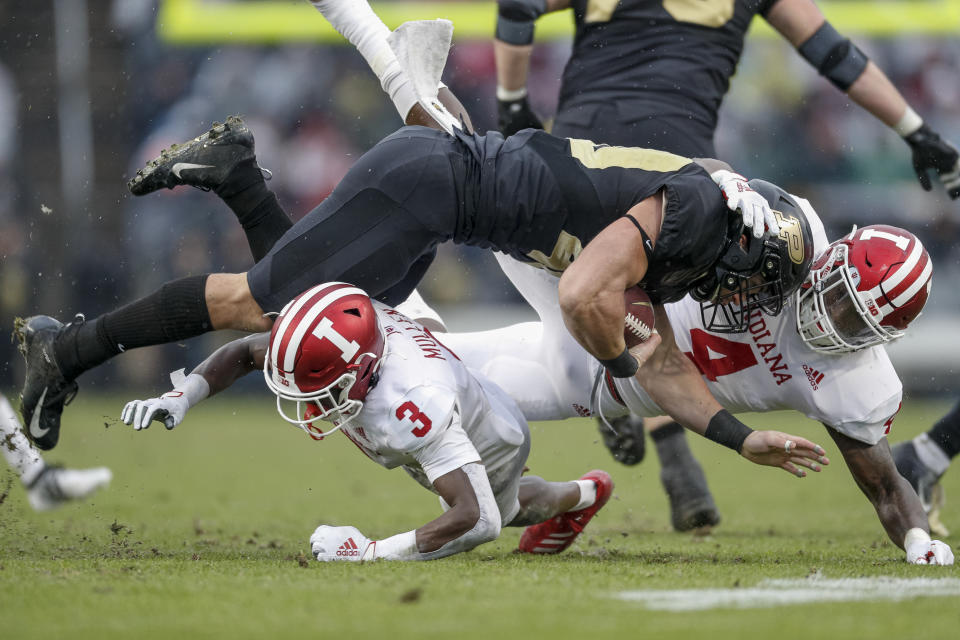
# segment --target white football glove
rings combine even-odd
[[[913,564],[924,564],[944,566],[954,564],[954,555],[950,546],[940,540],[931,540],[929,534],[918,528],[914,528],[907,533],[904,544],[907,562]]]
[[[346,561],[359,562],[373,559],[376,544],[365,536],[356,528],[352,526],[335,526],[321,525],[315,530],[310,539],[312,553],[317,560],[325,562],[334,561]]]
[[[171,391],[158,398],[154,398],[146,400],[135,400],[126,404],[121,414],[121,419],[125,424],[133,426],[135,430],[147,429],[152,421],[162,422],[167,429],[172,429],[181,423],[190,405],[183,393],[179,391]]]
[[[718,170],[711,174],[712,179],[720,187],[729,209],[735,211],[739,210],[743,218],[744,225],[752,229],[754,238],[763,238],[765,227],[768,235],[775,237],[779,235],[780,229],[775,216],[766,199],[751,188],[745,176],[726,170]]]

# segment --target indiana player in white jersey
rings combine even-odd
[[[649,359],[633,379],[612,379],[565,331],[557,302],[556,279],[542,271],[498,255],[503,270],[542,320],[488,332],[444,335],[444,340],[471,366],[475,366],[510,393],[530,421],[593,415],[612,418],[630,413],[642,416],[659,416],[664,413],[651,398],[646,387],[673,367],[695,366],[720,404],[731,412],[794,409],[824,424],[837,444],[857,482],[872,503],[891,540],[906,550],[909,563],[952,564],[954,555],[947,544],[930,539],[927,520],[916,494],[896,470],[885,438],[902,403],[902,386],[882,345],[897,338],[923,307],[931,284],[931,260],[916,237],[900,228],[878,225],[853,230],[848,236],[828,246],[822,224],[807,200],[793,198],[811,223],[817,256],[811,275],[791,304],[780,316],[753,315],[747,333],[716,333],[705,329],[701,306],[689,297],[657,311],[656,323],[662,339],[657,355]]]
[[[361,290],[345,283],[327,283],[308,290],[287,305],[276,320],[272,332],[250,336],[222,347],[161,398],[129,402],[121,418],[139,430],[156,420],[173,429],[193,405],[255,369],[262,367],[267,385],[277,396],[277,409],[284,419],[302,429],[316,442],[340,431],[372,460],[387,468],[403,467],[418,483],[440,495],[445,513],[420,528],[379,540],[371,540],[353,526],[319,526],[310,538],[314,555],[320,561],[427,560],[461,552],[497,538],[502,526],[528,526],[521,539],[519,550],[534,553],[556,553],[568,547],[612,494],[613,484],[608,474],[595,469],[576,481],[557,483],[522,475],[530,445],[527,423],[509,396],[482,376],[472,372],[424,327],[393,309],[372,300]],[[333,424],[322,430],[316,423],[322,419]]]

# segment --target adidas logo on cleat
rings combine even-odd
[[[336,553],[337,556],[348,557],[360,556],[360,551],[354,540],[352,538],[348,538],[338,549]]]

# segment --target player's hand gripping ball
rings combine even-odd
[[[625,291],[624,296],[625,301],[624,334],[625,343],[628,349],[644,342],[652,335],[654,328],[654,314],[652,301],[645,291],[638,286],[633,286]]]

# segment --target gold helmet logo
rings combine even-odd
[[[804,260],[804,241],[800,221],[794,216],[786,215],[779,211],[773,210],[780,229],[779,238],[783,239],[787,245],[789,258],[794,264],[802,264]]]

